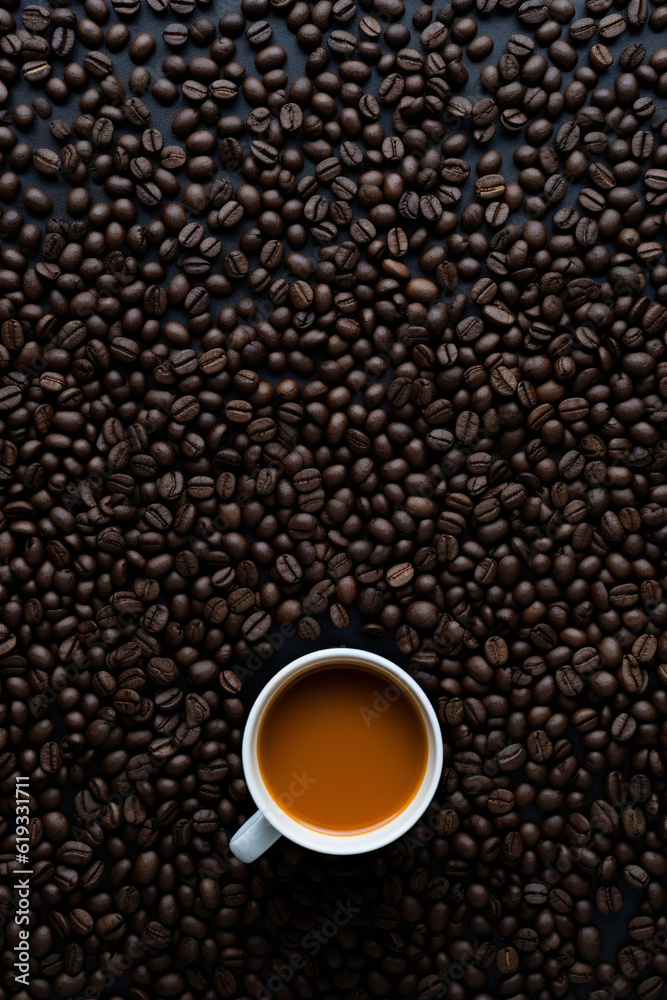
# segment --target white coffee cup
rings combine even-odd
[[[422,690],[410,675],[386,658],[364,650],[339,647],[312,652],[296,659],[273,677],[259,695],[248,716],[243,742],[242,752],[246,783],[258,810],[235,834],[230,843],[231,850],[241,861],[250,862],[261,856],[281,835],[306,848],[332,855],[350,855],[376,850],[403,836],[417,821],[431,802],[440,780],[443,762],[443,746],[439,723],[432,707]],[[287,813],[271,796],[264,782],[258,763],[258,734],[265,711],[276,694],[295,678],[316,668],[341,665],[341,660],[352,666],[371,669],[386,681],[386,692],[398,690],[407,695],[420,714],[426,730],[428,754],[425,773],[414,795],[401,813],[379,827],[359,833],[325,833],[303,825]]]

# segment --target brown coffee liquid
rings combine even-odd
[[[273,799],[295,820],[320,832],[349,834],[367,831],[386,823],[399,814],[414,797],[425,774],[428,752],[427,733],[421,714],[411,698],[385,676],[350,664],[316,669],[301,676],[277,694],[267,708],[258,734],[258,763],[264,782]]]

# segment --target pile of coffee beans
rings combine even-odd
[[[239,7],[199,0],[77,0],[69,6],[3,0],[0,21],[0,1000],[217,1000],[385,1000],[389,998],[659,1000],[667,995],[667,598],[667,47],[667,3],[649,0],[452,0],[441,6],[388,0],[241,0]],[[229,839],[252,812],[240,755],[245,715],[257,691],[298,649],[341,643],[377,649],[401,663],[432,698],[442,724],[446,764],[437,798],[410,836],[366,858],[329,859],[281,841],[253,866],[232,857]],[[30,971],[21,979],[17,969],[15,779],[30,777]]]

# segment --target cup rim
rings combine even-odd
[[[326,648],[305,654],[292,661],[273,676],[261,691],[249,713],[243,738],[242,753],[246,785],[257,807],[272,826],[287,838],[305,848],[332,855],[348,855],[368,852],[381,848],[403,836],[417,821],[433,799],[440,780],[443,763],[443,747],[439,724],[433,708],[423,691],[409,673],[387,658],[373,652],[344,646]],[[303,825],[288,815],[271,796],[265,785],[258,765],[257,744],[260,723],[266,709],[274,696],[288,681],[318,665],[323,666],[340,660],[342,654],[355,665],[373,668],[401,686],[412,696],[420,712],[426,728],[428,751],[425,774],[415,794],[399,815],[378,827],[359,833],[325,833]]]

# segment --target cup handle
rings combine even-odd
[[[262,813],[258,811],[246,821],[242,827],[235,833],[230,842],[230,849],[237,858],[246,863],[254,861],[274,844],[281,835],[279,831],[275,829]]]

